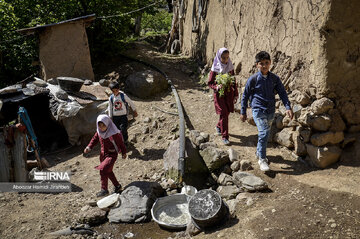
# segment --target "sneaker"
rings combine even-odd
[[[107,195],[108,193],[109,195],[109,191],[104,189],[100,189],[102,190],[97,193],[96,194],[97,197],[102,197]]]
[[[270,170],[269,166],[266,160],[267,159],[259,159],[258,162],[261,171],[265,171],[265,172]]]
[[[256,150],[255,154],[257,161],[258,159],[259,161],[260,157],[257,151]],[[267,158],[263,159],[267,162],[265,163],[269,163],[269,162]]]
[[[215,135],[220,136],[221,134],[221,129],[219,127],[215,127],[216,132]]]
[[[224,146],[225,145],[230,145],[230,143],[228,139],[223,139]]]
[[[122,187],[120,184],[117,186],[115,186],[112,193],[119,193],[121,191]]]

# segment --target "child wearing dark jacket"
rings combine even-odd
[[[84,153],[88,153],[93,149],[96,144],[100,142],[101,146],[100,159],[100,165],[96,166],[96,169],[100,170],[101,182],[101,191],[96,194],[99,197],[107,195],[109,193],[108,188],[108,179],[110,179],[114,186],[114,193],[118,192],[121,188],[121,186],[117,179],[112,170],[117,158],[118,153],[122,153],[122,158],[125,159],[126,157],[126,150],[124,142],[121,133],[107,115],[99,115],[97,118],[97,131],[86,148],[84,149]]]
[[[272,123],[274,119],[275,109],[275,94],[278,93],[286,109],[286,113],[292,120],[293,114],[288,96],[282,83],[279,77],[273,73],[269,71],[271,63],[270,54],[264,51],[260,51],[255,57],[256,67],[260,70],[255,74],[253,75],[247,80],[241,102],[241,112],[240,118],[243,122],[247,119],[246,110],[249,99],[252,110],[252,114],[258,130],[258,140],[256,153],[256,157],[261,170],[266,172],[270,170],[266,156],[267,143]]]

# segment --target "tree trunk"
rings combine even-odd
[[[167,53],[170,53],[171,49],[172,42],[173,42],[176,36],[176,33],[178,33],[179,14],[179,8],[178,3],[177,1],[173,1],[173,13],[172,26],[170,31],[170,35],[167,43],[166,50]]]
[[[135,18],[135,36],[140,36],[141,26],[142,15],[141,15]]]
[[[180,51],[181,51],[183,44],[183,32],[184,16],[185,0],[180,0],[179,13],[179,37],[180,47]]]

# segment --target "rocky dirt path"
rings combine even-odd
[[[236,208],[236,217],[220,228],[199,234],[193,238],[356,238],[360,238],[360,172],[359,136],[355,146],[347,150],[340,162],[331,168],[323,170],[315,170],[292,158],[288,151],[279,147],[270,146],[268,151],[272,172],[267,175],[259,171],[254,156],[257,138],[256,128],[240,121],[238,113],[230,116],[230,135],[231,147],[239,152],[241,159],[248,159],[253,163],[254,169],[252,173],[260,177],[268,183],[271,191],[264,193],[243,193]],[[83,147],[75,147],[46,157],[53,166],[49,170],[56,171],[69,171],[73,174],[71,180],[76,190],[70,193],[52,194],[4,193],[0,194],[0,238],[53,238],[46,233],[74,224],[88,202],[95,199],[94,195],[99,189],[99,174],[94,168],[98,163],[97,151],[92,152],[87,159],[81,153]],[[117,161],[114,171],[124,186],[135,180],[153,181],[162,177],[163,171],[162,156],[171,141],[176,137],[177,117],[160,111],[154,107],[173,112],[177,110],[174,106],[175,100],[169,91],[147,101],[134,98],[134,102],[138,108],[139,116],[128,130],[133,142],[127,159]],[[158,53],[150,45],[140,44],[131,51],[131,55],[153,63],[167,73],[177,88],[190,122],[189,127],[211,134],[212,140],[221,145],[221,138],[213,136],[214,127],[217,121],[212,100],[212,93],[205,87],[199,86],[197,77],[192,77],[193,66],[188,58],[170,56]],[[182,238],[182,233],[163,231],[154,222],[143,224],[105,224],[96,228],[100,232],[98,238],[123,238],[128,231],[135,234],[134,238]],[[107,73],[116,76],[116,70],[109,69]],[[74,238],[64,236],[58,238]],[[80,235],[75,238],[84,238]],[[225,150],[229,147],[222,146]]]
[[[255,193],[246,195],[243,203],[239,203],[237,210],[237,220],[217,231],[201,234],[196,237],[203,238],[355,238],[360,237],[360,201],[360,183],[360,175],[359,171],[360,161],[360,136],[355,145],[344,153],[339,163],[328,169],[318,170],[310,167],[294,159],[288,150],[271,144],[268,150],[268,157],[271,162],[271,172],[267,174],[262,173],[258,168],[254,155],[257,139],[257,128],[239,120],[239,114],[235,113],[230,115],[230,137],[231,147],[240,153],[240,158],[250,160],[256,169],[252,172],[270,184],[271,193]],[[196,82],[192,86],[175,81],[178,85],[180,97],[191,122],[195,129],[212,134],[217,121],[212,100],[212,92],[201,89]],[[214,141],[221,146],[221,140],[218,136]]]

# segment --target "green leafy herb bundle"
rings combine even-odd
[[[227,73],[223,74],[220,73],[216,75],[216,82],[218,85],[222,85],[221,89],[219,89],[219,95],[220,97],[224,96],[225,92],[226,91],[230,92],[231,86],[231,84],[235,83],[235,77]]]

